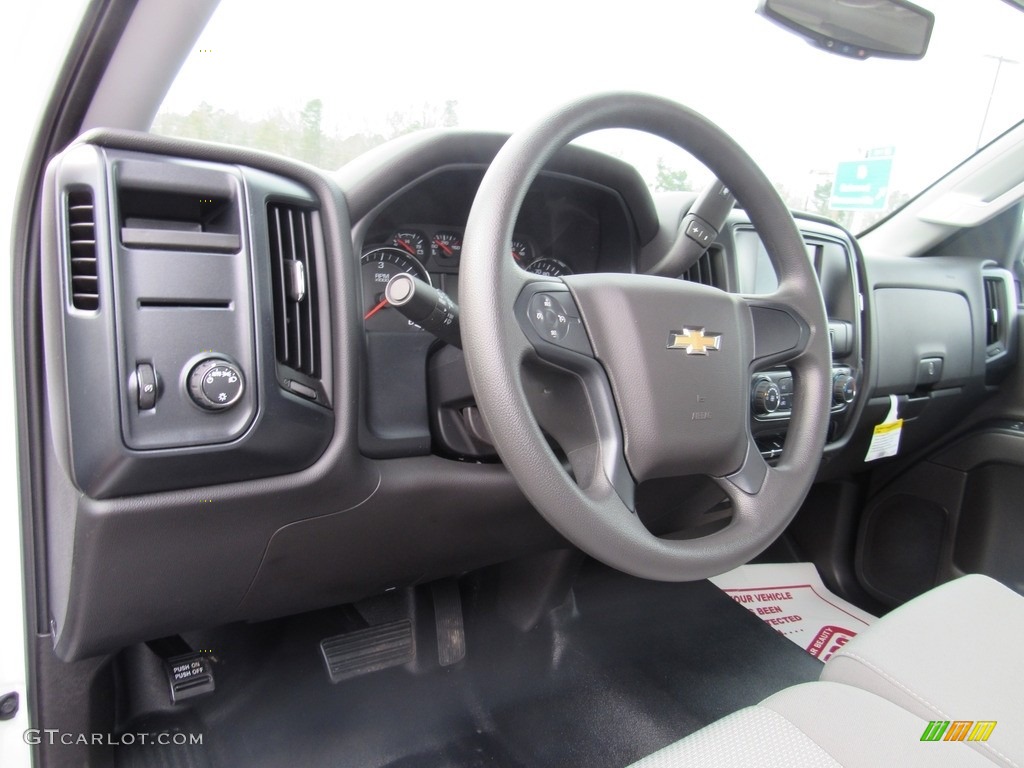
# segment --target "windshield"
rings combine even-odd
[[[154,123],[154,132],[239,144],[277,152],[332,170],[388,139],[423,128],[444,127],[515,131],[561,103],[592,92],[622,89],[646,91],[671,98],[700,111],[731,134],[763,168],[792,208],[825,214],[858,231],[879,220],[1022,117],[1024,15],[1001,0],[921,0],[937,16],[929,50],[923,61],[853,60],[825,53],[759,16],[750,0],[630,0],[611,12],[591,3],[524,0],[504,7],[461,0],[349,4],[224,0],[171,88]],[[665,141],[625,131],[605,131],[580,141],[633,163],[654,190],[698,189],[710,179],[706,168]]]

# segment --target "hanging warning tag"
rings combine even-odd
[[[890,395],[890,409],[883,423],[876,426],[865,458],[865,462],[871,461],[896,455],[898,451],[903,423],[903,419],[898,417],[898,400],[896,395]]]

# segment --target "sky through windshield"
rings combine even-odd
[[[1000,0],[920,0],[937,17],[930,50],[924,61],[848,60],[821,52],[755,14],[751,0],[681,0],[675,4],[638,0],[605,9],[581,2],[518,2],[499,15],[493,5],[462,1],[340,4],[294,0],[285,3],[224,0],[168,95],[154,129],[187,136],[186,117],[201,105],[251,123],[273,116],[301,121],[312,101],[320,104],[316,117],[321,131],[339,141],[370,136],[382,140],[411,127],[457,123],[461,127],[514,131],[559,104],[586,93],[616,89],[642,90],[666,96],[699,110],[739,140],[796,208],[814,209],[841,161],[859,159],[879,150],[893,152],[888,208],[894,207],[1021,118],[1024,87],[1024,15]],[[582,141],[633,162],[654,187],[658,168],[686,171],[691,186],[704,184],[708,176],[685,155],[659,140],[614,130]],[[350,141],[353,153],[362,149],[360,142]],[[233,137],[199,136],[229,142]],[[244,139],[258,144],[252,131]]]

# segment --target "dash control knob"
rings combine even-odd
[[[188,388],[190,397],[200,408],[213,411],[226,410],[237,404],[244,391],[244,379],[240,370],[234,363],[218,358],[208,358],[195,365],[188,376]]]
[[[832,393],[834,405],[845,405],[851,403],[855,398],[857,390],[857,385],[856,380],[852,375],[845,373],[837,373],[833,379]]]
[[[752,396],[752,406],[756,415],[767,415],[775,412],[779,407],[781,399],[781,393],[779,388],[775,383],[768,379],[763,379],[755,385]]]

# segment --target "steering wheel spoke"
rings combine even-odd
[[[746,443],[746,453],[742,464],[738,470],[726,476],[714,478],[734,501],[736,493],[751,495],[759,493],[772,469],[764,460],[752,436],[748,435]]]
[[[525,280],[514,305],[515,319],[539,357],[557,364],[571,367],[579,357],[593,359],[594,352],[574,298],[563,281],[536,280]]]
[[[757,296],[745,295],[740,297],[749,311],[751,324],[753,331],[752,370],[764,370],[787,362],[801,355],[806,349],[810,339],[810,329],[806,320],[792,308],[792,304],[786,301],[783,293],[777,293],[767,296]]]
[[[523,367],[523,387],[534,416],[544,431],[554,439],[566,455],[578,484],[585,493],[600,497],[612,490],[628,510],[634,510],[635,483],[626,462],[620,418],[607,374],[596,358],[573,296],[562,281],[538,280],[526,283],[515,304],[515,317],[536,358],[535,363],[526,362]]]

